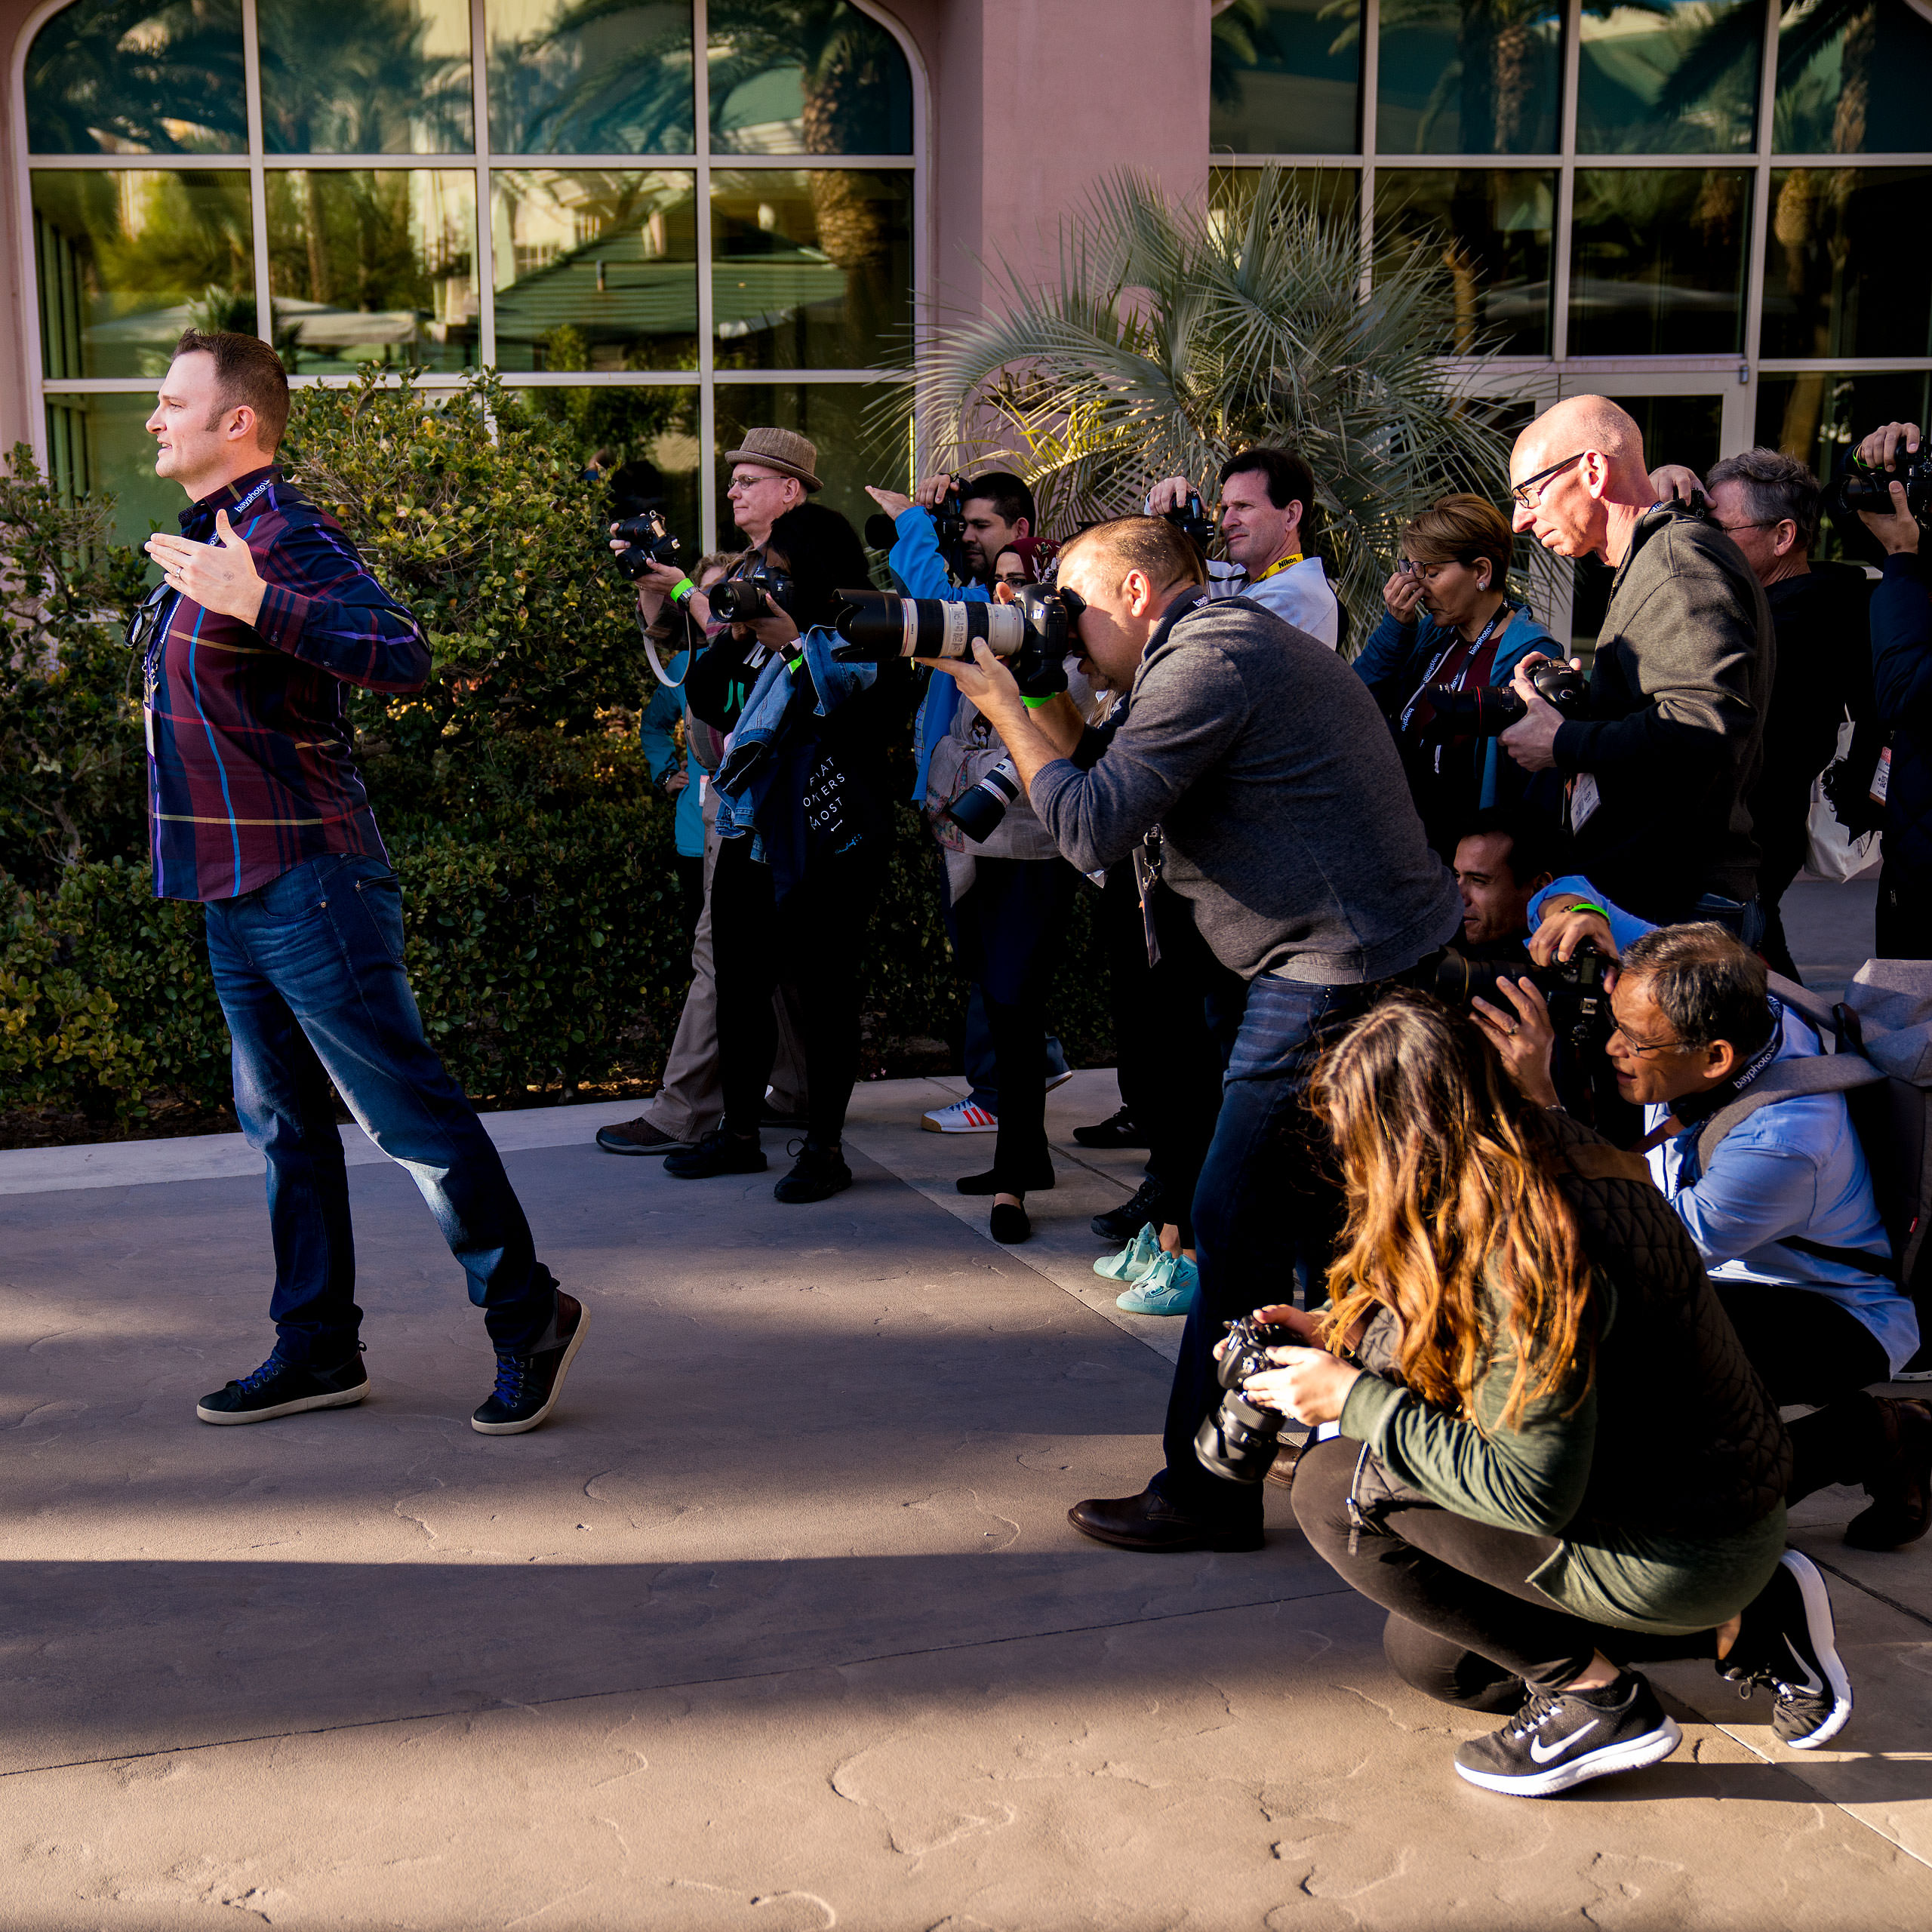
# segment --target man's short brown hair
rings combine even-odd
[[[1060,561],[1063,568],[1069,552],[1092,546],[1124,574],[1138,569],[1158,591],[1183,583],[1197,585],[1206,582],[1207,573],[1201,553],[1192,540],[1162,517],[1129,516],[1100,523],[1079,533],[1063,548]]]
[[[285,371],[276,350],[257,337],[231,331],[205,331],[191,328],[183,331],[174,348],[174,357],[204,352],[214,358],[219,411],[245,406],[255,414],[258,446],[271,454],[278,448],[286,429],[290,408],[290,393]]]

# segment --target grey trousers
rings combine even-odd
[[[715,834],[716,796],[707,784],[703,801],[705,903],[696,928],[692,955],[694,976],[666,1066],[660,1093],[645,1104],[641,1115],[660,1131],[681,1141],[694,1141],[721,1124],[724,1108],[718,1048],[717,1002],[709,895],[720,843]],[[780,1113],[802,1115],[808,1102],[804,1055],[794,1011],[798,995],[789,985],[781,981],[774,998],[778,1039],[769,1103]]]

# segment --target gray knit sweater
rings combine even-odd
[[[1055,760],[1036,775],[1029,794],[1035,813],[1069,860],[1089,872],[1123,860],[1156,824],[1164,835],[1164,882],[1191,904],[1196,925],[1218,959],[1245,978],[1271,970],[1299,981],[1362,984],[1401,971],[1456,934],[1462,916],[1454,878],[1426,844],[1392,739],[1366,688],[1333,651],[1243,598],[1209,601],[1197,592],[1177,600],[1151,640],[1111,743],[1090,771]]]

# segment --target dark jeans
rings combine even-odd
[[[885,859],[881,841],[869,838],[847,852],[814,854],[803,878],[780,904],[775,900],[772,868],[752,860],[748,835],[721,841],[712,877],[711,906],[718,1004],[718,1048],[725,1124],[732,1131],[756,1136],[777,1050],[777,1029],[772,1002],[781,971],[798,992],[808,1092],[808,1131],[812,1139],[827,1146],[838,1143],[859,1066],[860,987],[856,964],[883,879]]]
[[[1181,1248],[1196,1249],[1193,1202],[1219,1118],[1226,1072],[1240,1029],[1248,991],[1247,983],[1218,961],[1170,894],[1156,896],[1162,955],[1152,968],[1148,986],[1156,1020],[1151,1023],[1145,1062],[1158,1100],[1142,1124],[1149,1147],[1146,1173],[1160,1184],[1156,1220],[1176,1226]]]
[[[1018,1194],[1053,1185],[1054,1175],[1044,1121],[1047,1061],[1044,1034],[1045,1002],[1078,876],[1064,860],[1021,861],[980,858],[971,889],[956,903],[943,894],[946,921],[957,958],[979,991],[995,1056],[998,1128],[992,1167],[997,1190]]]
[[[1380,997],[1383,985],[1308,985],[1266,974],[1252,981],[1228,1068],[1218,1118],[1192,1204],[1200,1285],[1184,1331],[1164,1430],[1166,1466],[1155,1482],[1164,1497],[1185,1514],[1232,1529],[1260,1529],[1262,1514],[1261,1487],[1217,1478],[1201,1466],[1193,1450],[1195,1432],[1221,1398],[1212,1352],[1230,1321],[1264,1306],[1292,1299],[1299,1275],[1312,1302],[1319,1303],[1343,1212],[1340,1186],[1304,1105],[1308,1076],[1321,1044]]]
[[[996,1115],[998,1110],[998,1080],[996,1054],[982,989],[977,982],[971,985],[965,1015],[962,1049],[964,1070],[970,1086],[968,1098]],[[1057,1035],[1048,1031],[1044,1039],[1045,1078],[1050,1081],[1066,1073],[1069,1069],[1063,1043]]]
[[[1863,1482],[1884,1456],[1884,1438],[1876,1399],[1866,1392],[1871,1384],[1890,1380],[1890,1359],[1875,1337],[1854,1315],[1818,1291],[1790,1285],[1719,1281],[1715,1285],[1747,1356],[1778,1405],[1814,1404],[1814,1412],[1786,1426],[1794,1451],[1794,1472],[1786,1500],[1792,1503],[1832,1484]]]
[[[1441,1701],[1481,1711],[1513,1712],[1521,1706],[1525,1687],[1555,1691],[1581,1675],[1596,1651],[1620,1664],[1715,1655],[1713,1632],[1668,1636],[1595,1626],[1570,1612],[1526,1580],[1556,1549],[1556,1540],[1489,1525],[1431,1505],[1404,1506],[1380,1513],[1366,1529],[1352,1526],[1347,1501],[1361,1444],[1340,1436],[1305,1450],[1296,1466],[1292,1494],[1297,1521],[1313,1548],[1353,1589],[1390,1612],[1383,1641],[1391,1664],[1411,1686]]]
[[[1932,872],[1887,860],[1881,869],[1875,912],[1875,957],[1918,960],[1932,958]]]
[[[468,1100],[428,1044],[401,964],[405,939],[395,876],[382,860],[335,855],[304,862],[255,892],[205,906],[208,947],[215,984],[231,1035],[235,1103],[243,1134],[267,1161],[267,1195],[277,1274],[270,1307],[284,1360],[335,1367],[355,1351],[360,1321],[346,1169],[330,1084],[380,1149],[409,1171],[466,1277],[498,1351],[525,1352],[550,1327],[556,1306],[555,1281],[534,1257],[531,1231],[496,1149]]]
[[[1165,1021],[1154,1000],[1138,893],[1131,861],[1121,861],[1107,869],[1099,909],[1099,927],[1109,973],[1110,1005],[1116,1056],[1116,1078],[1121,1103],[1137,1123],[1146,1128],[1164,1102],[1153,1058],[1159,1026]]]

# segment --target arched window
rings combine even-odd
[[[906,355],[921,283],[923,88],[906,40],[865,0],[79,0],[51,7],[23,42],[14,85],[26,146],[24,198],[47,463],[70,490],[113,489],[129,537],[174,518],[179,493],[155,480],[143,423],[174,340],[189,324],[251,330],[276,344],[297,383],[351,380],[364,364],[420,365],[437,383],[490,365],[542,411],[575,425],[586,454],[605,448],[656,471],[678,525],[711,548],[729,526],[708,460],[752,423],[795,428],[819,444],[829,502],[863,520],[863,484],[905,469],[906,451],[868,448],[862,426],[876,364]]]

